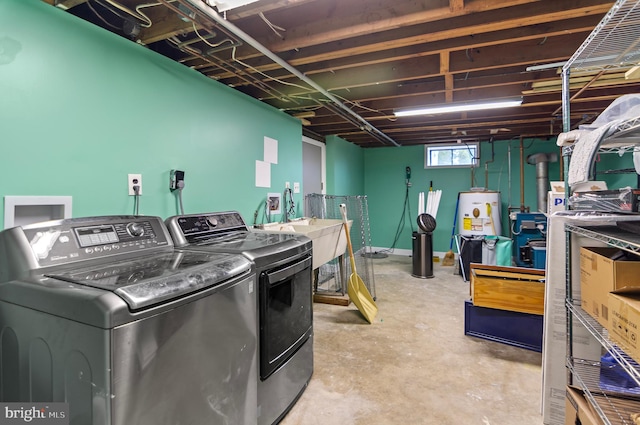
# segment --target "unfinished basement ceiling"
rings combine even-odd
[[[262,0],[221,13],[222,17],[267,48],[329,94],[322,93],[199,10],[194,0],[43,0],[88,21],[145,46],[240,91],[302,119],[305,135],[317,138],[334,134],[362,147],[422,144],[432,142],[504,140],[522,136],[548,138],[562,132],[560,66],[528,72],[528,67],[559,63],[568,60],[615,2],[598,0],[420,0]],[[572,94],[583,90],[571,103],[572,126],[591,121],[618,96],[640,91],[640,79],[624,80],[625,67],[572,74]],[[521,107],[429,116],[394,118],[394,110],[480,100],[511,99],[519,96],[524,100]],[[344,106],[363,118],[365,124],[346,112]],[[337,106],[330,98],[343,104]]]

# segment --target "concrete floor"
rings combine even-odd
[[[282,421],[282,425],[319,425],[334,424],[347,425],[446,424],[513,425],[541,425],[540,403],[541,391],[541,354],[531,351],[464,335],[464,301],[469,298],[469,285],[449,267],[434,263],[434,279],[419,279],[411,276],[411,257],[392,255],[384,259],[373,259],[379,312],[374,324],[369,325],[352,304],[348,307],[314,303],[315,353],[314,374],[308,387],[297,403]]]

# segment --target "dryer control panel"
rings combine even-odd
[[[168,218],[166,222],[170,232],[174,237],[175,246],[182,246],[197,239],[228,235],[239,232],[246,232],[249,230],[240,214],[234,211],[203,214],[199,214],[176,216]]]

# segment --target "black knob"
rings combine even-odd
[[[134,237],[139,237],[143,235],[144,233],[144,228],[142,224],[138,223],[129,223],[126,227],[127,230],[130,235]]]

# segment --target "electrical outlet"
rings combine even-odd
[[[131,197],[132,196],[136,195],[134,188],[136,184],[139,188],[137,195],[142,195],[142,175],[140,174],[128,174],[128,193]]]
[[[285,183],[285,188],[288,189],[290,188],[290,182],[288,181],[286,182]]]
[[[294,193],[300,193],[300,183],[298,182],[294,182],[294,187],[293,189]]]

